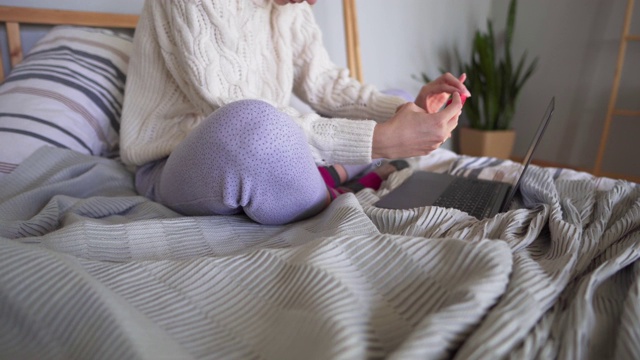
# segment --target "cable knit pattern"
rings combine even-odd
[[[126,163],[139,165],[167,156],[203,119],[223,105],[242,99],[259,99],[270,103],[289,116],[303,129],[316,164],[370,162],[373,130],[376,123],[390,118],[404,100],[398,97],[384,95],[371,86],[363,85],[349,77],[348,70],[339,68],[330,59],[322,43],[322,36],[308,4],[277,6],[269,0],[208,0],[204,1],[174,0],[146,1],[135,35],[133,56],[130,65],[121,128],[122,158]],[[292,92],[325,117],[314,113],[302,114],[288,106]]]

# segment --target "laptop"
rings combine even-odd
[[[424,171],[416,171],[403,183],[373,205],[380,208],[395,209],[407,209],[425,206],[439,206],[461,210],[479,219],[492,217],[498,213],[506,211],[510,208],[511,203],[519,187],[521,180],[529,165],[533,154],[543,135],[555,109],[555,97],[551,99],[522,164],[521,171],[513,185],[504,182],[469,178],[454,175]]]

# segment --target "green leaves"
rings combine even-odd
[[[511,55],[511,47],[515,26],[517,0],[510,0],[505,32],[504,53],[502,57],[498,56],[493,25],[491,21],[487,21],[487,32],[477,31],[473,42],[471,59],[468,64],[461,65],[468,77],[467,84],[471,91],[473,101],[467,105],[464,109],[471,121],[471,127],[486,130],[498,130],[509,129],[514,115],[518,96],[523,86],[535,70],[537,58],[526,67],[526,53],[521,57],[514,71]]]
[[[526,52],[521,56],[514,70],[511,55],[511,48],[515,26],[517,0],[511,0],[508,11],[505,33],[504,52],[502,56],[497,55],[498,51],[492,22],[488,19],[486,32],[476,31],[472,45],[471,57],[468,62],[463,62],[458,51],[454,51],[456,60],[459,65],[459,72],[467,74],[466,85],[473,97],[468,98],[463,109],[469,120],[472,128],[484,130],[499,130],[510,129],[516,106],[518,96],[523,86],[533,73],[537,65],[537,58],[527,65]],[[423,73],[422,78],[424,82],[429,82],[430,78]]]

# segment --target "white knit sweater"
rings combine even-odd
[[[372,139],[375,122],[386,121],[405,100],[382,94],[371,86],[363,85],[349,77],[348,71],[332,63],[322,43],[321,32],[315,21],[309,4],[278,6],[267,0],[146,0],[135,35],[134,50],[129,66],[121,128],[121,156],[126,163],[138,165],[167,156],[201,120],[223,105],[242,99],[260,99],[270,103],[289,115],[304,131],[314,158],[318,164],[346,163],[361,163],[371,161]],[[288,106],[292,92],[326,118],[315,113],[303,114]]]

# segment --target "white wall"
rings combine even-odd
[[[529,141],[522,136],[532,134],[551,95],[556,95],[556,112],[537,155],[538,159],[590,169],[594,166],[607,109],[613,81],[623,21],[627,0],[562,0],[538,0],[534,1],[519,1],[514,42],[514,54],[521,54],[525,49],[532,55],[540,57],[538,69],[523,90],[516,115],[515,126],[521,138],[516,143],[515,155],[523,156]],[[640,118],[619,118],[614,120],[603,166],[604,171],[640,176],[640,144],[637,139],[640,134]],[[640,42],[629,44],[623,75],[618,107],[640,110],[640,73],[637,66],[640,62]],[[509,0],[493,0],[492,15],[499,27],[503,27]],[[633,33],[640,34],[640,7],[636,6],[633,19]]]
[[[513,156],[523,157],[551,96],[556,96],[556,112],[535,157],[541,160],[589,170],[594,166],[611,91],[626,4],[625,0],[542,0],[532,1],[520,0],[518,4],[513,54],[519,57],[526,49],[529,59],[537,56],[539,60],[538,68],[523,90],[514,124],[518,134]],[[447,58],[456,47],[464,59],[468,56],[472,37],[476,28],[485,28],[487,18],[493,18],[495,29],[503,29],[509,0],[393,0],[358,0],[357,7],[364,80],[381,88],[400,88],[416,93],[421,84],[410,77],[425,71],[432,77],[438,76],[440,67],[454,71]],[[604,171],[640,176],[640,118],[616,118],[613,123],[603,166]],[[344,48],[340,0],[321,0],[316,7],[316,14],[325,34],[325,42],[335,59],[346,62]],[[620,108],[640,110],[640,70],[637,66],[640,56],[640,42],[629,43],[618,104]],[[640,35],[640,6],[636,6],[632,23],[632,33]]]
[[[458,47],[462,56],[466,57],[469,52],[466,45],[470,42],[476,28],[484,23],[490,9],[490,1],[486,0],[463,1],[421,0],[359,0],[357,5],[364,79],[383,88],[398,87],[416,94],[422,84],[411,77],[425,71],[433,79],[440,74],[439,68],[445,68],[454,72],[447,63],[453,47]]]
[[[422,83],[412,78],[425,71],[433,78],[440,74],[439,67],[446,62],[452,46],[459,45],[463,57],[469,53],[465,45],[469,43],[476,27],[483,25],[490,12],[490,0],[477,0],[471,3],[462,1],[420,0],[358,0],[357,5],[357,16],[359,31],[364,81],[384,89],[399,88],[416,94]],[[325,44],[336,63],[346,66],[346,57],[342,19],[342,0],[320,0],[314,9],[318,23],[323,30]]]

